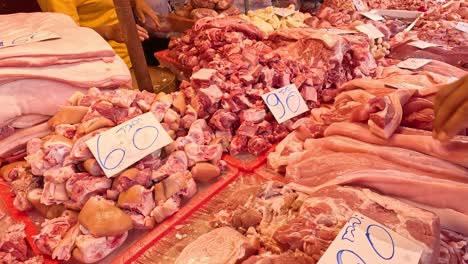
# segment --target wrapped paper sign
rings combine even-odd
[[[455,28],[466,33],[468,33],[468,23],[462,22],[458,22],[457,26]]]
[[[333,263],[344,264],[348,263],[371,264],[379,264],[383,263],[390,264],[418,264],[423,250],[421,245],[398,234],[377,222],[365,216],[358,213],[354,213],[319,261],[318,264],[329,264]]]
[[[22,45],[30,43],[43,41],[48,40],[56,39],[60,38],[60,36],[54,33],[47,31],[37,31],[39,32],[35,32],[26,34],[22,33],[18,35],[14,36],[8,36],[8,38],[2,38],[0,35],[0,48],[4,48],[6,47]]]
[[[407,44],[416,47],[420,49],[427,49],[425,48],[440,46],[440,45],[435,44],[427,42],[421,40],[417,40],[409,43]]]
[[[383,38],[384,36],[384,34],[371,24],[366,24],[357,26],[356,25],[356,29],[363,33],[367,34],[370,37],[368,38],[374,39]]]
[[[410,58],[403,61],[399,62],[396,66],[400,68],[415,70],[418,69],[431,62],[433,60],[428,59]]]
[[[384,17],[381,16],[372,11],[368,11],[370,12],[361,12],[361,16],[362,15],[374,21],[385,20]]]

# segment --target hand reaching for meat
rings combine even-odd
[[[106,40],[112,40],[121,43],[125,42],[125,38],[123,34],[122,29],[119,24],[115,24],[111,26],[110,25],[108,30],[107,37],[105,35]],[[137,24],[137,28],[138,36],[140,39],[140,42],[149,38],[148,31]]]
[[[112,40],[117,42],[122,43],[126,42],[120,24],[115,24],[110,26],[106,26],[95,29],[104,39],[108,40]],[[138,25],[136,25],[137,29],[137,31],[140,41],[143,41],[149,38],[149,35],[147,31],[142,27]]]
[[[137,17],[142,24],[146,24],[146,17],[144,16],[148,16],[150,18],[152,23],[147,23],[154,27],[155,28],[151,28],[151,30],[158,30],[160,27],[160,23],[159,19],[151,7],[147,4],[146,0],[133,0],[132,2],[133,8],[135,12]]]
[[[465,76],[453,83],[442,85],[438,94],[437,95],[434,108],[435,112],[434,129],[434,137],[442,141],[447,141],[454,137],[459,132],[463,129],[468,127],[468,75]]]

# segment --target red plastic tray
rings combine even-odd
[[[174,59],[169,56],[169,52],[168,50],[164,50],[162,51],[156,52],[154,55],[158,60],[161,66],[168,69],[173,73],[176,75],[177,79],[181,81],[184,80],[189,80],[189,79],[192,74],[192,70],[185,67],[178,62]]]
[[[237,168],[242,171],[247,172],[254,172],[255,169],[259,167],[265,163],[268,155],[275,150],[276,146],[276,144],[270,148],[267,152],[260,156],[255,156],[251,154],[243,154],[235,156],[232,156],[228,154],[224,154],[222,159],[230,165]]]
[[[210,194],[195,208],[186,214],[169,228],[165,230],[164,234],[160,234],[159,238],[153,240],[150,246],[139,252],[130,259],[118,263],[146,264],[151,263],[168,264],[173,262],[174,260],[187,245],[213,228],[208,225],[213,213],[220,208],[218,206],[223,204],[227,196],[229,196],[243,184],[250,185],[260,184],[268,180],[275,180],[282,181],[282,179],[266,179],[256,174],[248,173],[246,174],[240,174],[221,186],[214,186],[209,190]]]
[[[189,216],[198,209],[221,190],[224,188],[237,178],[239,174],[239,170],[231,167],[229,171],[206,189],[199,193],[186,204],[174,215],[166,220],[151,231],[143,238],[139,240],[126,250],[115,258],[111,263],[131,263],[134,261],[155,243],[163,237],[178,224]]]
[[[16,209],[13,204],[14,197],[11,191],[11,187],[7,183],[0,179],[0,198],[3,202],[7,208],[9,214],[15,221],[24,223],[25,225],[26,240],[28,243],[32,251],[36,255],[42,255],[44,258],[44,264],[55,264],[60,262],[53,260],[49,257],[41,254],[40,252],[34,244],[32,236],[36,235],[39,233],[36,227],[33,222],[27,214]]]

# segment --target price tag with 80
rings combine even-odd
[[[421,245],[396,233],[379,223],[365,216],[358,213],[354,213],[319,261],[318,264],[330,264],[334,263],[339,264],[373,264],[377,263],[398,264],[418,264],[422,254],[423,249]]]
[[[292,84],[276,90],[263,95],[262,97],[264,101],[274,116],[278,123],[281,123],[301,114],[309,110],[302,96],[294,84]]]
[[[122,171],[141,159],[155,151],[167,145],[173,141],[152,113],[145,113],[100,134],[90,139],[86,143],[106,175],[106,176],[111,177]]]

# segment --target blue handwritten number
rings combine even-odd
[[[394,242],[392,237],[388,231],[384,228],[378,225],[376,225],[372,224],[374,225],[369,225],[366,232],[366,236],[371,246],[378,256],[382,258],[382,259],[389,260],[393,258],[395,251]],[[372,228],[377,228],[382,230],[388,235],[389,239],[390,242],[391,240],[392,251],[389,257],[384,257],[378,250],[375,246],[372,239],[371,234]]]
[[[150,148],[154,143],[157,139],[159,135],[159,129],[153,126],[143,126],[145,127],[138,128],[135,132],[132,139],[134,146],[139,150],[144,150]],[[136,141],[136,137],[138,134],[139,133],[145,129],[154,129],[155,131],[155,135],[153,141],[145,147],[141,146],[138,146]]]
[[[26,43],[30,40],[32,35],[30,33],[29,35],[23,36],[17,38],[12,41],[12,44],[19,44]]]
[[[120,165],[124,158],[126,153],[124,149],[118,148],[111,151],[104,159],[104,161],[103,162],[100,153],[100,141],[101,135],[99,135],[97,139],[97,150],[98,160],[102,167],[106,169],[106,170],[110,170],[114,169]],[[108,160],[114,152],[121,152],[121,157],[120,159],[115,166],[111,167],[107,167],[106,165]]]
[[[338,251],[336,256],[337,264],[347,264],[345,263],[354,264],[366,264],[364,260],[352,250],[342,250]],[[350,259],[351,257],[351,260],[349,261],[343,261]],[[350,254],[345,254],[345,253],[349,253]]]
[[[294,91],[289,93],[286,99],[286,104],[291,112],[296,113],[298,111],[300,104],[299,96],[298,96],[297,92]],[[290,105],[293,103],[295,103],[295,107],[296,106],[293,110]],[[290,101],[291,98],[295,98],[295,100],[292,100],[291,104]]]
[[[280,119],[286,114],[285,108],[283,104],[277,94],[271,94],[267,96],[266,99],[267,104],[269,104],[271,106],[278,106],[276,105],[280,104],[282,109],[282,113],[280,117],[277,118]],[[273,97],[276,99],[276,102],[272,103],[270,102],[270,98]]]
[[[354,231],[356,230],[356,226],[362,224],[361,220],[356,216],[352,216],[348,222],[351,225],[346,228],[344,233],[342,236],[342,240],[347,240],[351,242],[354,242]],[[347,237],[348,236],[350,237]]]

